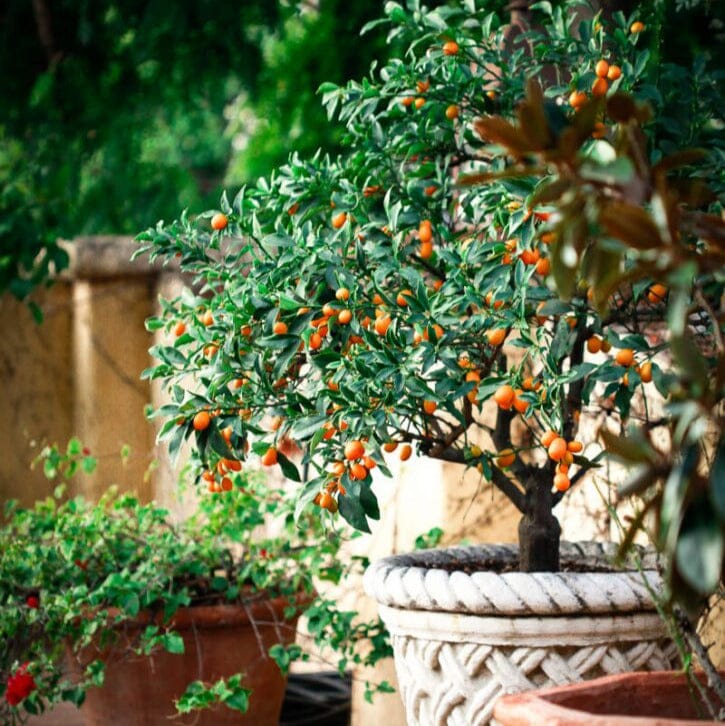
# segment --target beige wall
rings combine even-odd
[[[40,326],[34,322],[27,307],[8,296],[0,297],[0,334],[6,343],[0,351],[0,409],[3,413],[0,441],[0,499],[17,498],[27,504],[52,492],[52,486],[44,479],[41,466],[30,471],[30,464],[45,443],[63,445],[76,434],[100,462],[94,477],[78,477],[73,487],[95,498],[112,483],[137,492],[146,500],[153,495],[153,480],[146,473],[155,456],[153,429],[145,419],[144,406],[152,402],[149,382],[139,380],[141,371],[151,363],[147,352],[154,339],[144,328],[144,320],[153,312],[159,274],[143,262],[129,262],[136,245],[129,237],[92,237],[78,239],[70,247],[71,267],[51,289],[36,291],[34,298],[46,318]],[[124,445],[130,447],[130,455],[122,463],[121,450]]]

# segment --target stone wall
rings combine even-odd
[[[129,262],[136,245],[131,238],[102,236],[77,239],[67,247],[71,255],[70,267],[50,289],[37,291],[34,298],[44,313],[44,323],[37,325],[26,306],[8,296],[0,297],[0,334],[7,343],[0,351],[0,409],[4,414],[3,435],[0,439],[0,499],[16,498],[27,504],[50,493],[51,485],[44,479],[41,466],[30,470],[30,464],[45,443],[63,445],[76,434],[99,460],[96,475],[77,479],[73,488],[95,498],[112,483],[137,492],[146,500],[154,496],[156,484],[164,490],[170,482],[158,482],[150,474],[156,455],[153,429],[145,419],[144,408],[153,401],[149,383],[140,380],[140,372],[150,364],[148,350],[154,339],[145,329],[144,321],[154,310],[158,287],[166,274],[150,267],[146,261]],[[122,460],[121,447],[128,447],[129,455]]]

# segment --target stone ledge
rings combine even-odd
[[[157,275],[164,271],[178,272],[179,268],[177,261],[173,261],[165,265],[160,260],[151,264],[146,256],[131,261],[132,256],[139,246],[132,236],[114,235],[90,235],[67,240],[61,240],[60,244],[70,256],[69,267],[61,273],[60,279],[102,279],[122,277],[135,277]]]

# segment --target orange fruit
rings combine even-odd
[[[451,120],[455,120],[459,115],[459,107],[455,104],[450,104],[446,109],[445,114],[447,119]]]
[[[539,259],[536,263],[536,272],[540,275],[544,276],[548,275],[551,269],[550,258],[544,257]]]
[[[532,376],[529,376],[522,381],[522,386],[523,390],[528,391],[534,390],[534,380]]]
[[[437,185],[433,184],[428,186],[424,188],[424,194],[427,196],[432,196],[436,192],[438,188]]]
[[[423,409],[426,414],[431,415],[436,411],[438,405],[435,401],[429,400],[423,400]]]
[[[536,264],[539,260],[540,256],[538,250],[523,250],[520,255],[520,259],[527,265],[531,265]]]
[[[594,123],[594,128],[591,134],[593,138],[600,139],[605,137],[607,132],[607,128],[603,122],[598,121]]]
[[[214,323],[214,319],[212,314],[209,310],[203,314],[200,320],[201,323],[206,326],[210,326]]]
[[[339,312],[338,317],[338,322],[343,325],[346,325],[350,323],[352,319],[352,312],[348,309],[344,309]]]
[[[422,97],[419,97],[415,99],[414,104],[415,108],[418,109],[422,108],[422,106],[426,104],[426,99]]]
[[[285,334],[288,332],[288,328],[287,324],[282,321],[277,321],[273,327],[273,334]]]
[[[606,60],[602,59],[597,62],[595,69],[595,73],[597,77],[603,78],[607,76],[609,69],[609,64]]]
[[[322,338],[318,332],[314,332],[310,335],[309,342],[309,350],[317,350],[321,347],[322,343]]]
[[[421,242],[419,248],[418,253],[421,258],[425,260],[429,259],[432,255],[434,250],[433,246],[431,242]]]
[[[210,424],[211,420],[210,414],[206,411],[200,411],[193,417],[193,428],[198,431],[202,431],[208,428]]]
[[[598,77],[594,82],[591,89],[592,95],[596,97],[600,97],[605,96],[607,92],[609,87],[608,81],[602,77]]]
[[[358,440],[351,440],[345,445],[344,454],[346,459],[352,461],[360,458],[364,456],[365,450],[363,443]]]
[[[577,110],[586,104],[587,100],[587,96],[584,92],[575,90],[570,94],[569,98],[569,102],[571,106]],[[542,239],[543,242],[543,236]]]
[[[376,319],[374,326],[375,331],[379,335],[385,335],[392,321],[389,315],[384,315]]]
[[[240,329],[240,333],[244,336],[247,337],[251,335],[252,331],[252,327],[249,325],[245,325]]]
[[[608,340],[604,339],[603,339],[601,343],[601,348],[602,352],[607,353],[611,350],[612,345],[611,344]]]
[[[587,349],[590,353],[595,354],[601,351],[602,347],[602,341],[598,336],[593,336],[587,340]]]
[[[548,446],[548,456],[555,461],[560,461],[566,456],[567,450],[567,442],[562,437],[556,436]]]
[[[645,25],[640,21],[634,21],[630,27],[630,32],[633,34],[637,34],[645,30]]]
[[[273,447],[271,447],[261,456],[261,463],[265,466],[271,466],[276,464],[278,460],[277,450]]]
[[[566,473],[559,473],[555,475],[553,482],[556,489],[561,492],[568,490],[570,486],[570,479]]]
[[[481,378],[479,372],[474,370],[474,371],[468,371],[465,377],[465,381],[469,382],[471,381],[480,382]]]
[[[233,489],[233,485],[232,480],[228,477],[223,477],[220,484],[221,485],[221,489],[225,491],[230,491]]]
[[[652,363],[649,361],[645,361],[641,366],[639,371],[640,377],[643,383],[648,383],[652,381]]]
[[[335,229],[339,229],[345,225],[348,216],[346,212],[341,212],[334,217],[333,217],[332,221],[332,225]]]
[[[505,384],[498,388],[493,397],[500,408],[507,410],[512,407],[515,397],[515,391],[510,385]]]
[[[652,304],[657,304],[663,302],[667,293],[667,287],[660,283],[654,283],[649,289],[647,296],[648,301]]]
[[[454,41],[447,41],[443,46],[443,54],[450,56],[456,55],[459,51],[459,45]]]
[[[626,348],[618,351],[615,357],[615,360],[617,364],[627,367],[631,366],[634,361],[634,353],[632,349]]]
[[[335,461],[337,462],[333,462],[329,469],[330,473],[334,475],[339,477],[343,475],[345,471],[345,466],[344,462],[340,461]]]
[[[576,453],[580,453],[583,449],[583,442],[575,440],[570,442],[566,445],[569,452]]]
[[[417,81],[416,86],[418,93],[422,94],[429,90],[430,86],[429,80],[422,81]]]
[[[396,303],[400,306],[405,308],[408,304],[408,297],[412,297],[413,295],[412,291],[408,289],[404,289],[398,294],[396,298]]]
[[[367,477],[368,471],[364,465],[360,463],[354,463],[350,468],[350,478],[356,480],[363,480]]]
[[[363,457],[363,465],[369,470],[371,470],[377,466],[377,464],[374,459],[373,460],[370,456],[367,456]]]
[[[397,447],[399,442],[391,441],[390,442],[386,442],[382,447],[384,451],[388,453],[392,453]]]
[[[222,213],[217,213],[212,216],[211,222],[211,228],[217,231],[223,230],[228,225],[228,219],[226,215]]]
[[[412,447],[406,443],[400,447],[399,457],[401,461],[407,461],[411,457],[412,453]]]
[[[512,449],[508,448],[501,451],[496,459],[496,463],[499,468],[505,468],[510,466],[514,463],[516,456]]]
[[[507,330],[504,328],[497,328],[486,332],[486,336],[489,344],[493,346],[500,346],[504,341],[507,335]]]
[[[421,243],[432,243],[432,228],[430,220],[426,219],[420,222],[418,232],[419,239]]]
[[[176,337],[179,337],[183,335],[186,331],[186,325],[183,321],[179,321],[176,325],[174,329],[174,333]]]
[[[343,302],[348,300],[350,296],[350,290],[345,287],[341,287],[336,291],[335,296],[337,300]]]
[[[611,81],[615,81],[619,79],[622,75],[622,71],[620,67],[616,65],[610,65],[607,74],[607,78]]]
[[[334,498],[332,496],[329,492],[325,492],[320,495],[319,506],[324,509],[330,510],[334,502]]]
[[[520,389],[516,391],[516,395],[513,402],[513,407],[518,413],[523,414],[528,410],[529,402],[517,396],[524,391],[520,390]]]

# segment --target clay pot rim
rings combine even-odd
[[[611,675],[583,682],[501,696],[495,703],[493,713],[494,718],[507,726],[527,726],[532,723],[530,716],[535,712],[537,724],[555,724],[559,726],[620,726],[700,726],[718,722],[653,716],[628,716],[624,714],[598,714],[562,705],[559,701],[567,700],[578,693],[589,694],[601,690],[613,691],[644,678],[657,682],[658,688],[665,689],[680,687],[685,676],[681,671],[637,671]],[[698,671],[697,675],[702,681],[704,674]],[[719,674],[725,678],[725,670],[721,670]]]
[[[252,599],[248,598],[228,603],[191,605],[181,607],[166,621],[163,616],[163,609],[143,610],[135,617],[126,617],[114,625],[119,628],[145,626],[152,624],[179,631],[194,628],[216,628],[245,625],[251,622],[269,622],[280,625],[294,624],[313,599],[314,595],[303,592],[293,594],[272,596],[268,593],[259,593]],[[284,609],[291,606],[297,607],[297,611],[291,618],[285,618]],[[109,617],[113,618],[123,613],[118,608],[108,608]]]

